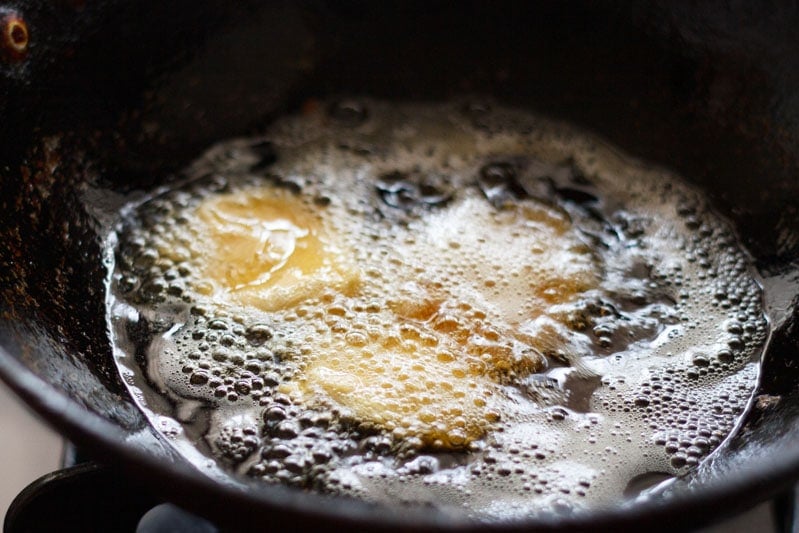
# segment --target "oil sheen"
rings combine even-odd
[[[712,212],[703,196],[667,172],[645,166],[583,132],[492,103],[391,104],[368,100],[310,102],[301,114],[278,120],[262,137],[225,141],[204,153],[174,184],[127,205],[109,242],[108,318],[119,371],[154,426],[203,471],[218,478],[282,484],[391,505],[433,505],[446,512],[487,521],[582,511],[620,503],[647,482],[689,472],[727,436],[746,407],[757,378],[757,362],[768,332],[758,283],[729,226]]]

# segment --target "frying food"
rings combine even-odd
[[[653,481],[690,470],[728,434],[745,407],[757,376],[756,358],[767,334],[758,285],[734,236],[699,194],[665,171],[648,168],[584,134],[518,110],[472,103],[390,105],[378,102],[334,101],[277,122],[263,137],[228,141],[211,149],[186,171],[184,181],[127,207],[119,225],[109,289],[109,318],[120,371],[156,427],[210,475],[247,477],[386,503],[427,504],[485,521],[619,503],[632,480],[650,475]]]

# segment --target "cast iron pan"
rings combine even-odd
[[[0,5],[0,376],[45,419],[79,445],[116,464],[161,496],[230,528],[358,526],[376,529],[474,529],[473,525],[423,510],[396,512],[276,487],[243,492],[202,477],[154,433],[131,401],[113,366],[104,319],[101,238],[125,196],[172,180],[175,172],[217,139],[260,131],[276,116],[297,108],[307,98],[342,94],[394,99],[442,99],[459,95],[484,95],[586,127],[643,159],[674,169],[706,190],[720,212],[733,221],[764,280],[766,305],[774,330],[757,395],[744,424],[712,460],[673,488],[670,498],[586,515],[496,526],[500,529],[607,529],[625,527],[660,529],[702,525],[766,499],[799,479],[799,378],[797,313],[799,238],[799,41],[797,8],[789,3],[714,2],[700,6],[614,2],[559,3],[433,2],[410,3],[314,2],[133,1],[21,0]]]

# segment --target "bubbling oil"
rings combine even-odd
[[[583,133],[515,109],[485,103],[407,104],[341,100],[307,107],[303,114],[279,120],[263,137],[226,141],[209,150],[185,171],[186,181],[126,207],[115,235],[107,312],[120,373],[157,429],[210,475],[289,485],[391,505],[433,505],[447,512],[488,521],[587,510],[620,503],[649,475],[652,479],[685,474],[720,444],[742,414],[756,383],[757,361],[768,333],[759,286],[730,228],[714,214],[701,194],[665,171],[648,168]]]

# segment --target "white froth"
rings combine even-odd
[[[165,396],[183,409],[181,437],[232,473],[385,503],[426,503],[483,520],[500,520],[554,512],[567,513],[619,503],[630,480],[648,473],[677,475],[693,467],[720,443],[743,411],[757,378],[755,359],[767,335],[758,286],[730,229],[711,211],[701,195],[667,172],[647,167],[584,134],[515,109],[457,104],[390,104],[368,101],[349,105],[364,111],[338,121],[337,103],[277,122],[263,138],[228,141],[213,148],[186,171],[193,179],[186,186],[141,204],[122,225],[111,297],[139,309],[112,322],[121,360],[142,390]],[[306,277],[301,292],[218,261],[209,271],[206,261],[232,237],[239,239],[229,255],[275,233],[275,266],[308,235],[318,239],[312,261],[298,262],[292,282],[325,267],[322,283]],[[251,193],[277,209],[274,198],[288,197],[290,226],[273,226],[261,216],[222,234],[222,244],[212,244],[202,209],[209,202],[246,202]],[[431,394],[415,397],[415,384],[432,377]],[[133,362],[137,344],[148,353],[145,369]],[[470,400],[469,409],[452,409],[460,397]],[[464,367],[449,377],[447,364]],[[359,359],[369,348],[372,366]],[[253,224],[273,229],[250,233]],[[231,213],[214,207],[213,218]]]

